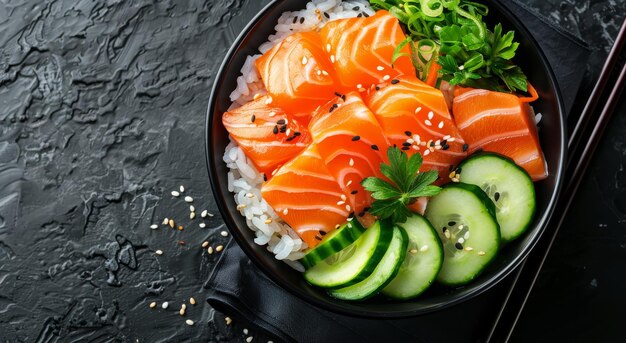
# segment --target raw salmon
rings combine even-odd
[[[456,165],[466,157],[466,146],[450,115],[442,92],[428,85],[414,77],[398,77],[389,85],[373,91],[365,98],[365,102],[375,115],[390,143],[399,147],[410,155],[420,151],[424,161],[420,170],[425,171],[434,169],[438,171],[442,181],[447,180],[450,172],[450,167]]]
[[[320,34],[325,51],[329,54],[329,59],[334,65],[340,83],[345,87],[352,90],[364,90],[375,84],[381,83],[403,74],[415,75],[415,70],[409,57],[403,56],[396,60],[392,69],[391,62],[395,48],[406,38],[397,19],[387,11],[378,11],[374,16],[366,17],[335,20],[328,23],[321,29]],[[407,45],[401,52],[407,54],[411,53]]]
[[[262,186],[262,196],[281,218],[292,227],[307,244],[311,248],[316,246],[325,234],[335,229],[337,225],[345,223],[350,213],[341,202],[345,202],[346,196],[343,192],[326,166],[318,152],[315,144],[311,144],[308,148],[303,151],[293,159],[282,166],[271,179]]]
[[[248,157],[253,161],[259,172],[266,173],[267,178],[275,168],[292,158],[301,151],[312,141],[307,128],[299,123],[281,109],[269,103],[269,96],[263,96],[240,107],[225,113],[222,118],[223,124],[231,136],[239,145]]]
[[[509,157],[526,170],[534,181],[546,178],[548,174],[545,159],[539,143],[535,119],[528,103],[537,98],[536,92],[531,86],[529,89],[532,96],[528,98],[521,98],[516,95],[479,89],[456,87],[453,105],[454,118],[461,133],[468,143],[470,153],[480,149],[501,154]]]
[[[306,123],[311,112],[315,110],[318,106],[330,100],[338,90],[334,69],[327,55],[323,50],[319,34],[315,32],[300,32],[289,36],[258,59],[256,65],[263,82],[274,103],[293,115],[302,122]]]
[[[372,176],[382,177],[380,170],[380,164],[386,161],[386,153],[389,143],[374,115],[365,105],[356,91],[335,99],[323,106],[315,113],[309,126],[309,130],[320,154],[332,175],[348,198],[344,206],[349,211],[361,216],[372,201],[369,193],[362,188],[361,183],[364,178]]]

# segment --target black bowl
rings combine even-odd
[[[517,60],[540,95],[540,100],[532,104],[536,111],[543,114],[539,133],[551,176],[536,184],[537,202],[537,214],[531,228],[521,237],[504,248],[490,266],[475,280],[468,285],[457,288],[448,288],[435,285],[418,298],[401,302],[375,298],[362,302],[347,302],[334,299],[327,295],[324,290],[309,285],[300,274],[285,264],[276,260],[266,247],[255,245],[253,232],[247,227],[244,217],[238,213],[232,194],[227,189],[227,168],[222,159],[225,148],[229,141],[227,132],[221,122],[222,115],[230,105],[229,95],[236,86],[236,80],[247,56],[258,53],[257,48],[273,33],[275,24],[282,12],[302,9],[307,1],[275,0],[265,7],[248,25],[236,40],[227,55],[217,75],[209,103],[206,125],[207,133],[206,149],[208,167],[213,191],[224,221],[238,243],[251,260],[278,285],[311,304],[334,312],[361,317],[391,318],[408,317],[426,313],[454,305],[478,295],[487,290],[508,275],[527,255],[539,239],[553,210],[556,197],[561,186],[565,147],[564,111],[554,75],[538,44],[521,22],[499,2],[492,0],[485,1],[490,8],[488,20],[492,26],[495,21],[502,23],[505,30],[514,29],[520,45]]]

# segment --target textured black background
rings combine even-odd
[[[252,332],[244,336],[242,323],[225,326],[224,317],[205,304],[202,284],[220,254],[209,254],[199,246],[207,239],[214,247],[228,241],[218,233],[224,229],[210,192],[204,159],[203,124],[210,86],[227,49],[245,24],[269,0],[143,1],[78,1],[0,0],[0,342],[88,342],[242,341],[251,334],[256,342],[266,340]],[[520,342],[539,337],[547,341],[567,337],[575,341],[595,337],[616,337],[625,316],[626,296],[622,284],[626,258],[626,109],[622,106],[601,146],[566,228],[562,231],[514,338]],[[588,41],[595,51],[587,72],[587,88],[596,75],[626,11],[625,0],[546,1],[532,0],[527,4]],[[169,194],[183,184],[199,214],[204,208],[217,215],[212,218],[189,220],[189,205]],[[152,223],[160,224],[164,217],[174,218],[185,230],[149,229]],[[185,318],[178,315],[180,304],[193,295],[199,304],[189,305]],[[148,308],[151,301],[171,303],[168,310]],[[193,327],[183,323],[188,318],[197,321]],[[154,255],[156,249],[164,250],[163,256]]]

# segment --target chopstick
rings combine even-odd
[[[547,224],[547,228],[554,228],[549,237],[539,241],[533,251],[518,269],[514,282],[505,299],[494,324],[487,338],[487,342],[505,342],[509,340],[550,250],[563,223],[596,149],[619,101],[620,96],[626,84],[626,65],[622,65],[620,75],[615,79],[616,64],[623,54],[623,47],[626,40],[626,19],[622,25],[616,40],[602,71],[569,141],[569,157],[566,164],[565,175],[566,186],[557,199],[554,213]],[[612,88],[605,90],[611,80],[614,80]],[[603,104],[602,108],[597,112],[598,104]],[[595,124],[589,129],[590,122]]]

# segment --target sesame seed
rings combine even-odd
[[[495,192],[494,196],[494,200],[497,202],[498,201],[500,197],[500,193],[499,192]]]
[[[183,231],[184,229],[184,227],[180,225],[179,224],[178,229],[179,231]]]
[[[450,221],[449,223],[448,221],[448,226],[455,226],[456,224],[456,222],[454,221]]]
[[[335,56],[333,55],[330,56],[331,63],[334,63],[335,61]]]
[[[351,194],[354,195],[358,193],[358,190],[355,190],[351,191]]]
[[[445,237],[449,239],[451,236],[450,232],[449,231],[445,231],[444,234]]]
[[[464,234],[463,238],[466,240],[469,239],[470,235],[470,231],[468,231]]]
[[[289,214],[288,213],[288,209],[286,208],[281,212],[285,215]]]
[[[350,186],[352,184],[352,180],[349,180],[346,184],[346,186]]]
[[[277,113],[275,111],[271,111],[268,115],[270,117],[274,117]]]
[[[457,139],[453,137],[451,138],[449,138],[448,140],[449,142],[453,142]]]
[[[463,247],[461,243],[457,242],[456,244],[455,242],[455,248],[459,250],[463,250]]]
[[[214,250],[213,247],[208,247],[207,251],[209,255],[210,254],[213,254]]]
[[[351,158],[349,162],[350,167],[351,166],[354,166],[354,160]]]
[[[331,50],[331,45],[329,44],[327,44],[326,47],[327,52],[330,52]]]
[[[462,237],[458,239],[458,242],[462,244],[465,242],[465,239]]]
[[[388,75],[384,75],[383,78],[384,81],[386,81],[390,79],[390,76]]]
[[[249,332],[247,328],[244,328],[243,331],[243,332],[246,336]]]
[[[377,145],[371,145],[371,149],[377,151],[379,151],[379,149]]]
[[[175,197],[179,197],[180,195],[181,194],[177,191],[173,191],[172,190],[171,195]]]
[[[205,228],[206,226],[206,224],[204,223],[200,223],[199,226],[201,228]]]
[[[415,114],[419,113],[422,109],[422,107],[417,107],[415,111]]]
[[[398,84],[400,81],[397,79],[393,79],[392,81],[391,79],[391,84],[396,85],[394,84]]]
[[[185,309],[181,308],[179,311],[179,315],[182,316],[186,315],[185,314]]]
[[[151,308],[155,308],[157,305],[157,303],[155,302],[151,302],[149,306]]]
[[[193,198],[190,196],[186,196],[184,199],[184,201],[189,203],[193,202]]]
[[[253,115],[251,117],[251,122],[254,123],[256,119],[256,117],[257,116]]]
[[[207,216],[208,211],[207,210],[203,210],[201,213],[201,217],[203,218]]]
[[[230,325],[232,323],[232,319],[229,317],[225,317],[225,319],[226,325]]]
[[[255,195],[252,193],[246,193],[245,197],[246,196],[248,198],[253,198]]]
[[[308,60],[306,56],[305,55],[302,59],[302,64],[305,65],[307,64]]]
[[[163,302],[161,306],[163,309],[167,309],[169,305],[170,304],[166,301],[167,302]]]
[[[153,223],[150,227],[152,230],[153,228],[153,230],[158,228],[158,225],[154,224]]]
[[[431,120],[433,119],[434,115],[433,111],[430,111],[428,114],[428,119]]]
[[[363,84],[358,84],[357,83],[356,88],[360,89],[363,88],[362,85]]]
[[[240,204],[237,206],[237,210],[241,210],[247,207],[247,205],[245,204]]]
[[[194,219],[196,215],[196,213],[194,212],[190,212],[190,216],[189,214],[190,219]]]
[[[274,126],[273,131],[274,134],[278,134],[279,130],[277,126]]]
[[[155,254],[160,255],[164,254],[163,253],[163,251],[161,250],[157,250],[156,249]]]
[[[483,251],[479,251],[478,254],[480,256],[484,256],[486,253]]]
[[[345,201],[346,199],[347,201],[347,198],[343,193],[341,196],[341,199]]]
[[[267,105],[271,104],[273,99],[271,98],[273,97],[268,97],[265,102],[266,106]]]
[[[459,225],[458,229],[459,231],[463,229],[464,227],[464,225]]]
[[[255,101],[259,99],[262,95],[258,93],[254,95],[253,98]]]
[[[439,125],[438,123],[438,128],[441,129],[442,129],[444,125],[443,121],[440,121]]]
[[[209,244],[209,242],[208,241],[204,241],[202,244],[202,248],[206,248]]]
[[[352,141],[356,141],[360,140],[360,136],[357,135],[357,136],[352,137]]]
[[[425,150],[423,155],[426,156],[430,154],[430,150]]]
[[[350,205],[346,205],[345,207],[348,212],[352,211],[351,210],[351,206]]]
[[[254,337],[250,336],[246,338],[246,342],[250,343],[251,341],[252,343],[253,338]]]
[[[169,222],[168,221],[170,227],[173,228],[175,227],[175,223],[173,219],[170,219]]]
[[[263,222],[266,224],[268,224],[272,223],[272,219],[267,219]]]
[[[419,251],[416,249],[411,249],[409,252],[412,254],[415,254]]]
[[[384,67],[382,66],[377,66],[377,70],[379,71],[383,71],[384,69]]]
[[[322,69],[322,74],[326,76],[328,76],[329,75],[327,71],[323,70]]]
[[[407,147],[407,146],[411,146],[412,144],[408,142],[404,142],[403,141],[402,146]]]
[[[226,231],[221,231],[220,234],[221,236],[226,237],[228,236],[228,232]]]
[[[169,219],[168,218],[164,218],[163,223],[162,221],[162,225],[167,225],[169,223]]]
[[[320,72],[322,71],[318,69],[316,72],[316,73],[319,77],[322,73]]]
[[[300,17],[300,24],[303,24],[305,20],[305,18],[304,17]]]
[[[425,124],[428,126],[432,126],[432,124],[430,120],[425,120]]]
[[[222,251],[224,247],[222,246],[224,245],[219,245],[214,249],[218,252]]]
[[[194,321],[190,319],[188,319],[185,321],[187,325],[192,326],[194,325]]]
[[[463,144],[463,148],[462,146],[463,152],[466,152],[468,150],[469,146],[468,144]]]
[[[429,247],[426,245],[425,245],[420,248],[420,252],[424,252],[427,251]]]
[[[345,201],[341,200],[337,202],[337,206],[338,204],[339,206],[345,204]]]
[[[473,251],[473,248],[469,246],[468,246],[463,249],[466,251]]]

